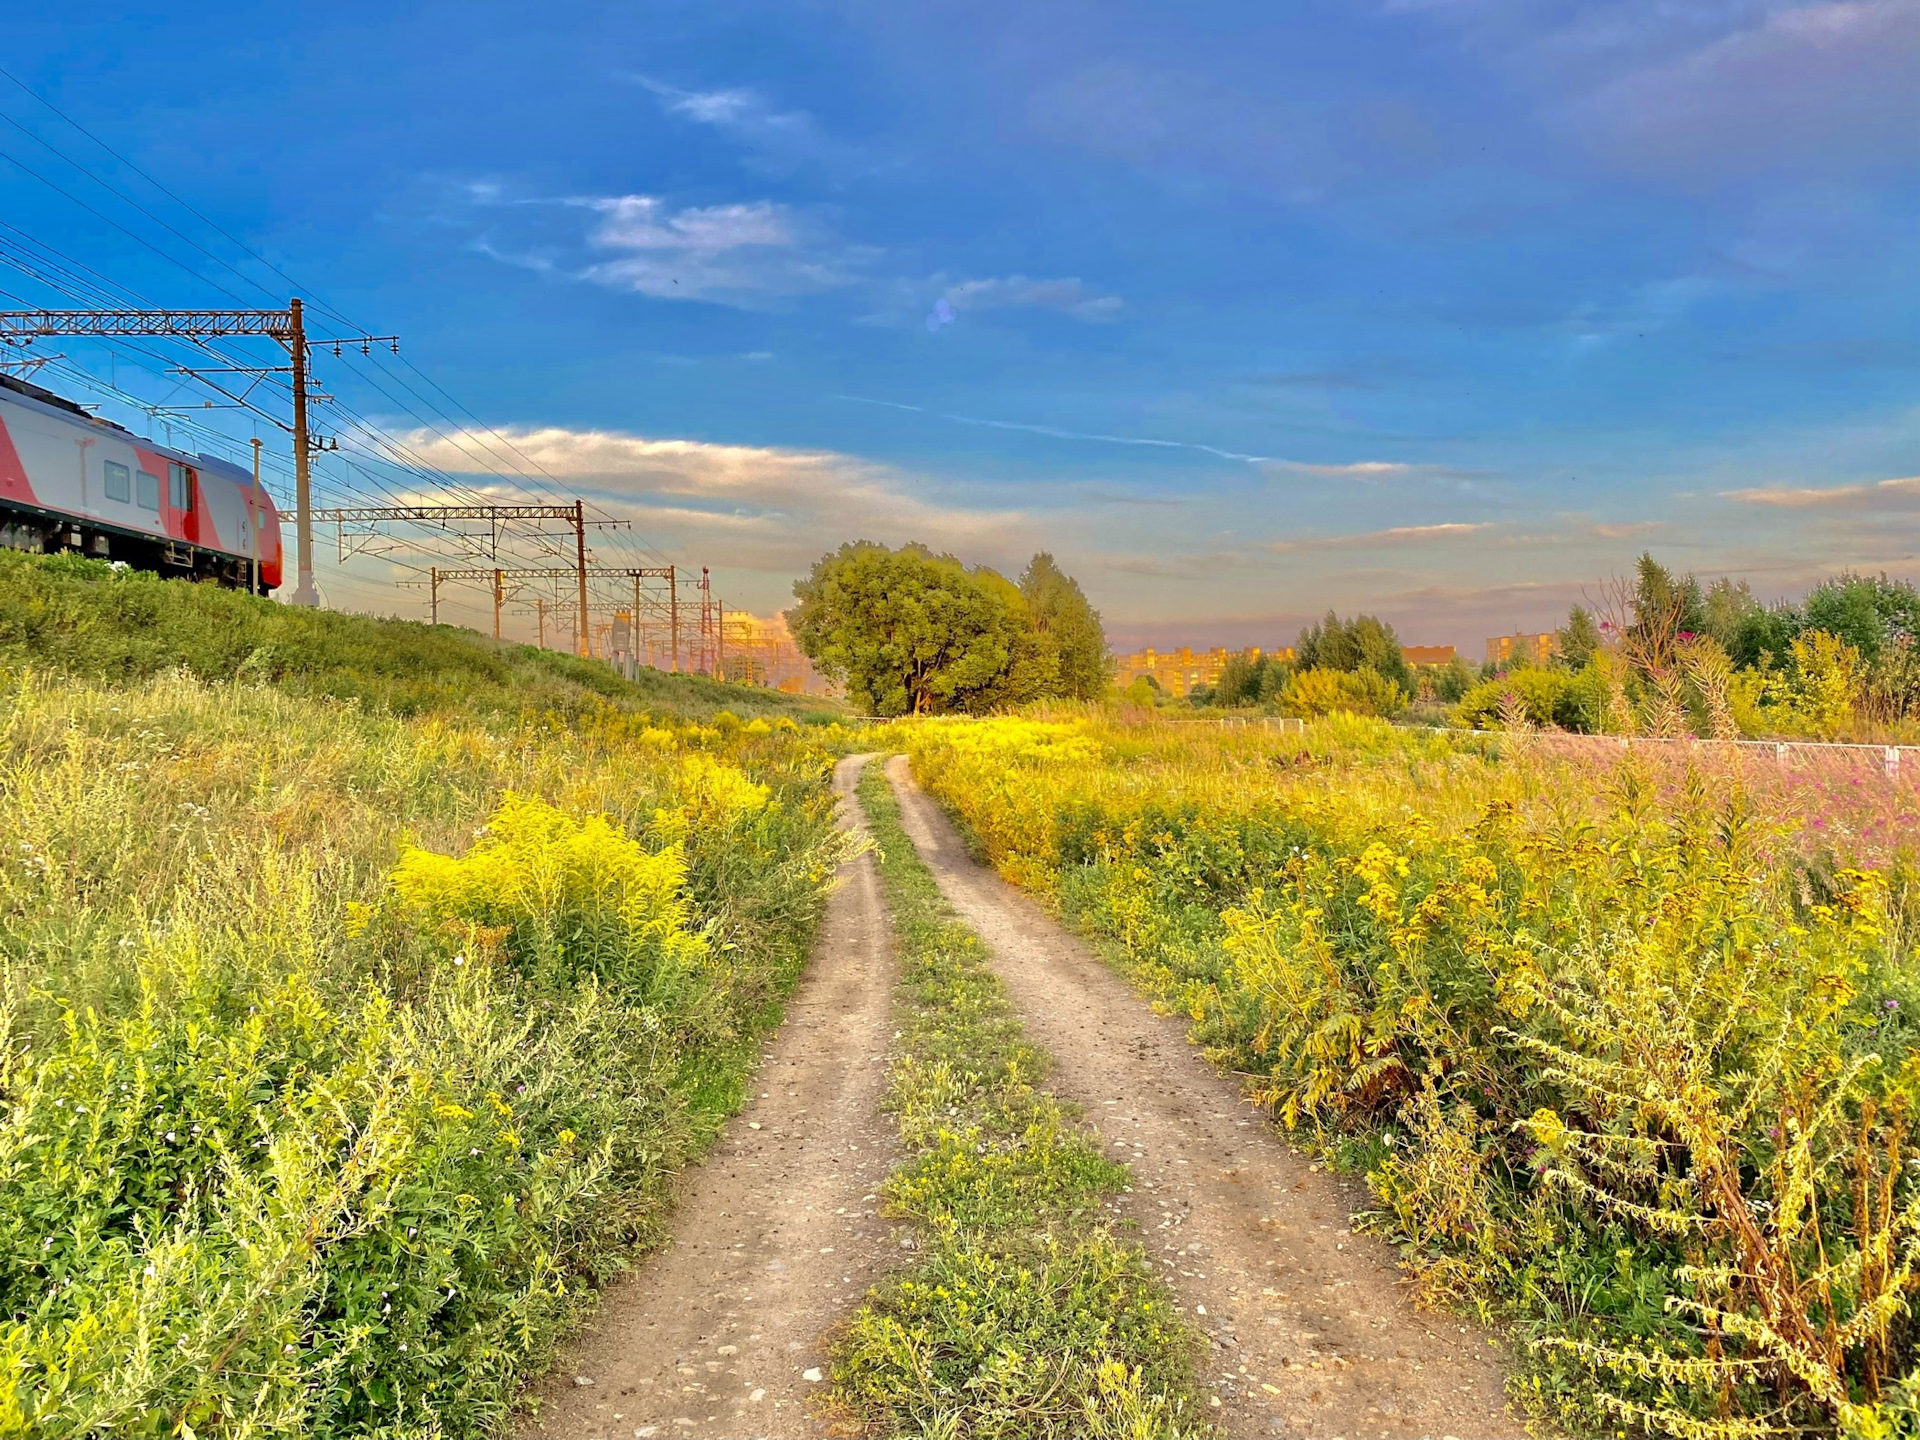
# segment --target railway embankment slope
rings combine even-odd
[[[783,697],[674,676],[632,686],[598,665],[415,624],[304,612],[206,586],[121,575],[87,563],[0,553],[0,1434],[494,1434],[603,1282],[663,1241],[678,1176],[710,1147],[796,983],[846,844],[835,831],[829,777],[842,734]]]

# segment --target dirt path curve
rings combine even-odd
[[[1388,1245],[1347,1232],[1355,1193],[1296,1154],[1249,1110],[1232,1079],[1215,1075],[1186,1040],[1184,1022],[1155,1015],[1106,964],[1020,892],[972,860],[941,808],[915,784],[903,756],[887,766],[909,834],[956,909],[987,943],[1031,1037],[1058,1061],[1047,1088],[1082,1105],[1137,1177],[1128,1202],[1147,1249],[1178,1296],[1212,1337],[1205,1377],[1222,1404],[1211,1412],[1225,1435],[1516,1437],[1527,1432],[1504,1404],[1502,1369],[1482,1330],[1413,1309]]]
[[[562,1356],[545,1385],[537,1419],[521,1421],[520,1435],[534,1437],[813,1436],[827,1433],[806,1409],[827,1368],[823,1336],[899,1256],[876,1213],[875,1192],[891,1164],[896,1129],[878,1111],[886,1076],[894,973],[891,932],[872,855],[865,852],[844,864],[809,966],[754,1080],[755,1093],[704,1162],[685,1176],[672,1224],[674,1240],[609,1290],[590,1329]],[[834,776],[841,826],[864,834],[864,818],[852,793],[866,756],[841,761]]]

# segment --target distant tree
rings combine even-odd
[[[1825,631],[1853,647],[1869,666],[1877,662],[1883,649],[1900,637],[1920,635],[1920,593],[1910,584],[1883,576],[1869,577],[1845,572],[1816,586],[1803,600],[1801,610],[1806,629]]]
[[[1742,618],[1731,644],[1727,646],[1733,665],[1743,669],[1759,668],[1767,662],[1780,663],[1790,654],[1792,643],[1805,628],[1805,620],[1798,607],[1790,604],[1781,604],[1755,610]]]
[[[1439,700],[1449,703],[1458,703],[1479,678],[1478,670],[1456,655],[1443,665],[1435,667],[1434,684],[1435,695]]]
[[[883,715],[981,710],[1036,698],[1057,683],[1057,668],[1034,632],[1018,587],[988,569],[969,570],[955,558],[913,543],[896,550],[870,542],[851,542],[821,559],[793,589],[799,603],[787,616],[797,645],[824,675],[843,684],[856,707]]]
[[[1244,655],[1230,655],[1219,671],[1219,684],[1213,685],[1213,704],[1218,705],[1257,705],[1273,696],[1284,683],[1284,679],[1271,676],[1276,663],[1264,655],[1249,658]]]
[[[1699,633],[1709,635],[1731,654],[1747,618],[1762,609],[1747,581],[1721,577],[1710,584],[1702,595]]]
[[[1707,622],[1700,586],[1693,576],[1678,577],[1654,560],[1649,551],[1643,553],[1636,565],[1635,580],[1630,600],[1633,635],[1629,637],[1650,664],[1669,664],[1679,635],[1705,632]]]
[[[1411,672],[1393,628],[1373,616],[1359,615],[1343,622],[1331,609],[1322,622],[1301,631],[1296,646],[1297,671],[1320,669],[1353,673],[1367,667],[1411,696],[1413,689]]]
[[[1570,610],[1567,624],[1557,632],[1559,655],[1568,667],[1578,670],[1584,667],[1602,644],[1602,635],[1593,616],[1585,607],[1576,604]]]
[[[1036,553],[1018,582],[1034,628],[1057,657],[1057,694],[1087,702],[1104,696],[1111,682],[1112,662],[1100,617],[1087,600],[1078,583],[1059,568],[1050,552]]]

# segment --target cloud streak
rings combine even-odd
[[[1093,293],[1078,278],[1036,279],[1018,274],[1006,277],[970,280],[947,287],[943,295],[957,312],[1020,307],[1055,310],[1079,320],[1096,322],[1116,319],[1124,304],[1118,296]]]
[[[1721,492],[1719,498],[1750,504],[1789,509],[1908,509],[1920,500],[1920,476],[1909,476],[1869,483],[1834,487],[1769,487],[1741,489]]]
[[[1395,527],[1368,532],[1273,542],[1261,548],[1274,553],[1288,553],[1320,549],[1362,549],[1453,540],[1494,528],[1491,522],[1448,522],[1427,525]]]
[[[870,397],[839,393],[831,397],[843,401],[926,415],[949,422],[978,427],[1033,434],[1060,440],[1201,453],[1226,461],[1254,466],[1274,474],[1305,474],[1361,480],[1380,480],[1408,476],[1429,468],[1398,462],[1369,461],[1327,464],[1236,451],[1199,442],[1070,430],[1059,427],[970,416]]]

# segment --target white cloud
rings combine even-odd
[[[1425,525],[1395,527],[1363,533],[1308,538],[1270,543],[1262,548],[1277,553],[1288,553],[1316,549],[1372,548],[1452,540],[1493,528],[1490,522],[1449,522]]]
[[[1275,475],[1300,474],[1365,481],[1377,481],[1408,477],[1426,468],[1400,462],[1366,461],[1346,463],[1320,463],[1262,458],[1260,464]]]
[[[1920,475],[1888,479],[1878,482],[1832,487],[1772,487],[1737,489],[1720,493],[1720,498],[1751,504],[1793,509],[1837,508],[1850,509],[1911,508],[1913,502],[1920,499]]]
[[[1078,278],[1036,279],[1018,274],[1006,277],[969,280],[949,286],[943,295],[957,312],[1016,307],[1053,309],[1084,321],[1114,320],[1124,305],[1119,296],[1092,293]]]
[[[647,76],[633,76],[633,81],[654,95],[668,114],[712,129],[749,150],[746,163],[759,170],[790,170],[798,165],[819,164],[834,170],[858,164],[856,152],[828,136],[811,114],[798,110],[781,110],[752,87],[731,87],[704,91],[684,89]]]
[[[802,573],[821,554],[847,540],[863,538],[895,543],[914,540],[1008,563],[1033,546],[1024,512],[944,504],[925,493],[931,486],[909,473],[840,453],[651,438],[610,431],[581,431],[549,426],[466,433],[413,432],[402,438],[424,465],[471,475],[474,454],[498,449],[502,437],[548,475],[570,482],[624,514],[632,513],[644,538],[720,566],[793,576]]]
[[[592,248],[615,256],[583,267],[578,276],[597,283],[658,298],[710,301],[749,308],[772,298],[804,294],[850,283],[852,277],[842,264],[847,252],[837,251],[801,214],[771,200],[675,210],[658,196],[633,194],[571,201],[601,216],[586,238]]]

